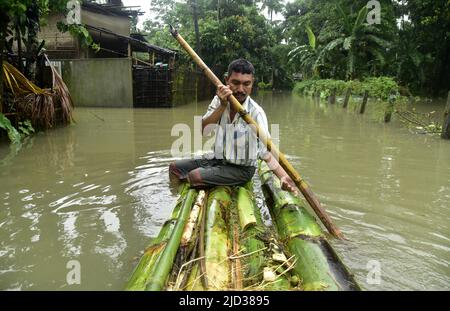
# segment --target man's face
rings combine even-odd
[[[228,85],[236,98],[240,103],[244,103],[246,99],[251,93],[254,79],[252,74],[244,74],[235,72],[231,72],[233,73],[228,77],[227,82]]]

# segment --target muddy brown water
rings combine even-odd
[[[168,185],[168,164],[176,158],[171,152],[172,143],[178,138],[170,134],[174,124],[187,124],[193,131],[194,115],[201,116],[209,103],[205,101],[168,109],[137,109],[77,108],[75,114],[77,124],[34,135],[19,148],[0,144],[0,290],[122,290],[134,267],[138,255],[157,233],[173,207],[177,197]],[[362,287],[369,290],[409,290],[450,289],[450,143],[435,136],[412,134],[395,119],[389,124],[378,123],[371,115],[371,102],[365,115],[360,115],[351,108],[343,110],[340,104],[334,106],[289,94],[261,93],[254,97],[266,111],[270,124],[279,124],[280,148],[308,182],[334,220],[349,240],[344,242],[332,240],[333,245]],[[429,104],[419,108],[424,111],[438,110],[442,107]],[[72,278],[79,263],[80,279]],[[264,205],[259,192],[257,204]]]

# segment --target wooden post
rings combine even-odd
[[[344,101],[343,108],[347,108],[348,104],[351,94],[351,88],[349,87],[346,92],[345,98]]]
[[[444,119],[442,129],[441,138],[446,139],[450,139],[450,92],[449,90],[446,106],[444,112]]]
[[[360,110],[360,114],[363,114],[365,111],[366,106],[368,99],[368,93],[367,89],[364,93],[363,99]]]
[[[313,94],[314,103],[320,103],[320,92],[318,91],[314,93]]]
[[[329,103],[331,104],[335,104],[336,100],[336,88],[334,88],[331,92],[331,94],[328,99]]]
[[[388,106],[386,112],[385,110],[384,122],[387,123],[391,121],[392,111],[393,113],[395,101],[394,95],[393,97],[392,94],[391,94],[388,101]]]

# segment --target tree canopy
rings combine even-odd
[[[293,75],[305,78],[362,79],[373,76],[390,76],[416,93],[431,95],[440,95],[447,91],[449,78],[449,43],[450,3],[445,0],[406,0],[400,1],[380,0],[380,23],[368,23],[367,18],[373,12],[367,0],[296,0],[286,3],[279,0],[152,0],[151,6],[158,15],[157,19],[145,21],[143,30],[152,43],[179,49],[164,27],[170,23],[179,29],[180,33],[195,47],[206,63],[220,74],[233,58],[244,57],[255,63],[258,81],[269,82],[276,88],[291,87]],[[273,14],[282,12],[283,21],[273,19]],[[189,60],[184,58],[180,62],[188,64]]]

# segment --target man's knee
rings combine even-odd
[[[173,163],[170,163],[169,168],[169,174],[178,178],[179,180],[181,177],[181,173],[179,169],[177,167],[175,162],[171,162]]]
[[[201,176],[200,171],[199,169],[194,169],[188,173],[187,178],[191,186],[200,186],[204,185],[204,183]]]

